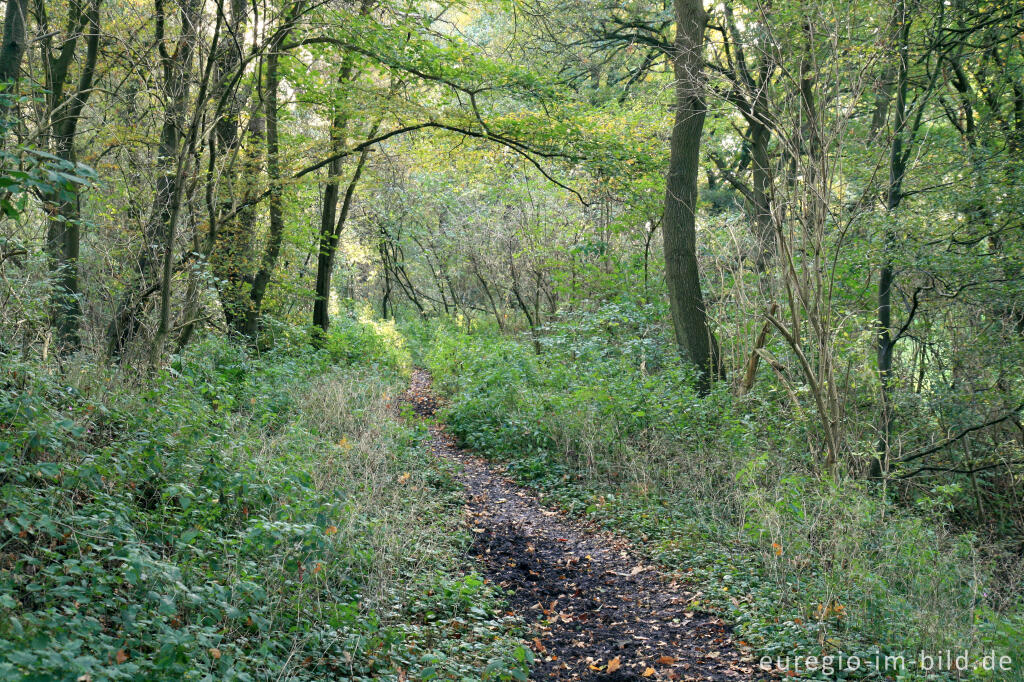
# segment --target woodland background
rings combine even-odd
[[[394,402],[413,364],[428,367],[449,401],[444,415],[453,433],[561,506],[629,535],[654,559],[703,586],[704,606],[721,610],[758,654],[997,649],[1024,663],[1024,425],[1024,8],[1010,0],[730,0],[718,3],[557,0],[252,0],[7,0],[0,58],[0,524],[0,672],[34,679],[420,677],[523,679],[530,657],[496,594],[465,569],[456,486],[422,448],[423,426],[393,420]]]

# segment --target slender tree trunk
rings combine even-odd
[[[752,121],[749,128],[752,169],[753,220],[758,246],[758,251],[755,261],[755,266],[758,271],[764,271],[774,256],[776,248],[776,232],[771,211],[772,173],[769,156],[769,145],[772,134],[766,125],[758,121]]]
[[[250,341],[255,342],[261,319],[263,301],[280,252],[284,230],[284,222],[281,197],[278,119],[278,94],[279,86],[278,63],[279,59],[278,46],[274,45],[267,56],[265,64],[265,102],[264,113],[266,124],[267,172],[270,184],[269,209],[270,226],[267,243],[261,261],[260,267],[253,279],[250,295],[251,302],[246,313],[244,329],[245,334]]]
[[[268,205],[270,225],[269,232],[258,270],[254,275],[250,295],[250,304],[247,311],[244,329],[245,334],[250,341],[255,342],[262,319],[264,298],[280,253],[284,232],[284,217],[283,213],[280,159],[279,124],[278,115],[280,79],[278,70],[282,44],[292,29],[296,18],[302,11],[305,5],[300,1],[293,4],[285,27],[277,33],[269,49],[265,63],[264,113],[266,133],[267,171],[270,188]]]
[[[382,269],[384,277],[382,298],[381,305],[381,317],[387,320],[391,296],[392,285],[390,275],[391,269],[388,245],[386,240],[382,238],[379,246],[382,262]]]
[[[2,42],[0,46],[0,83],[11,84],[4,94],[15,95],[14,86],[19,79],[22,60],[26,45],[26,24],[28,8],[28,0],[7,0]],[[0,104],[0,150],[4,147],[5,135],[14,122],[8,120],[12,104],[10,100],[4,99]]]
[[[81,218],[79,197],[77,190],[69,189],[70,196],[49,204],[49,215],[47,233],[47,247],[53,279],[53,291],[51,295],[51,318],[56,335],[55,347],[60,354],[73,353],[81,347],[80,329],[81,307],[78,274],[78,261],[80,248]]]
[[[673,324],[677,343],[684,358],[695,366],[700,374],[699,391],[707,392],[712,381],[724,376],[716,340],[708,325],[700,283],[696,251],[695,215],[700,144],[706,110],[704,101],[703,52],[704,32],[708,18],[700,0],[675,0],[677,28],[673,59],[676,82],[676,111],[670,146],[670,163],[667,181],[663,230],[666,274]]]
[[[491,306],[497,324],[500,331],[504,332],[505,330],[501,314],[487,282],[482,275],[478,263],[474,257],[470,254],[469,259],[475,276],[480,283],[483,290]]]
[[[317,265],[315,284],[315,295],[313,307],[313,323],[314,327],[326,332],[329,326],[330,281],[333,268],[333,236],[336,219],[340,183],[338,178],[342,169],[342,159],[337,158],[328,165],[328,181],[325,187],[321,215],[320,229],[318,234]],[[343,120],[341,116],[335,116],[331,126],[332,154],[339,154],[343,144],[342,140]]]
[[[890,214],[884,236],[883,261],[880,272],[877,302],[878,330],[876,352],[881,394],[880,419],[880,436],[876,447],[877,457],[871,463],[870,477],[879,478],[888,470],[892,423],[891,379],[895,339],[891,331],[892,320],[891,301],[895,277],[895,272],[892,260],[897,238],[891,226],[892,214],[899,206],[903,198],[902,185],[905,172],[906,158],[903,145],[905,132],[908,83],[908,49],[910,20],[906,15],[906,1],[901,3],[898,15],[901,27],[894,128],[894,136],[890,150],[889,179],[885,210]]]
[[[213,66],[212,60],[208,60],[199,87],[191,119],[185,124],[185,114],[188,102],[187,73],[191,64],[200,18],[201,0],[191,0],[182,7],[182,43],[175,55],[165,55],[170,62],[165,68],[165,76],[172,75],[180,69],[181,76],[175,81],[172,77],[166,84],[173,99],[180,108],[178,116],[183,137],[177,156],[177,165],[173,179],[173,192],[165,222],[162,226],[164,238],[161,252],[160,297],[158,325],[151,349],[150,358],[151,365],[156,366],[161,360],[166,342],[170,334],[172,277],[174,273],[174,247],[178,218],[181,213],[184,176],[189,163],[193,156],[199,133],[201,114],[206,99]],[[220,31],[220,12],[214,29],[212,50],[216,49]]]
[[[752,182],[748,197],[753,236],[757,244],[757,252],[754,258],[755,269],[760,272],[765,269],[774,256],[776,248],[776,234],[771,212],[772,176],[769,155],[771,136],[767,113],[767,85],[774,67],[769,53],[761,55],[759,83],[755,83],[746,55],[742,38],[736,23],[731,3],[726,2],[723,7],[735,54],[737,77],[747,91],[746,102],[741,113],[748,122],[745,151],[749,154]]]
[[[143,229],[143,243],[136,258],[137,281],[122,298],[107,328],[107,353],[110,358],[121,357],[139,331],[150,292],[155,292],[154,283],[160,281],[162,274],[159,268],[162,258],[158,245],[167,243],[167,230],[176,215],[175,199],[180,197],[178,190],[180,148],[189,96],[192,58],[197,37],[199,16],[194,0],[185,3],[181,10],[182,32],[175,44],[169,48],[165,43],[165,18],[161,0],[156,0],[156,39],[162,62],[161,86],[166,103],[161,130],[157,159],[157,173],[150,215]],[[218,13],[218,23],[213,38],[217,41],[220,26]]]
[[[328,329],[330,323],[329,312],[329,304],[332,278],[337,250],[337,246],[351,210],[356,190],[365,166],[369,153],[368,147],[361,152],[351,178],[348,184],[336,222],[328,228],[326,232],[322,230],[320,234],[315,289],[315,295],[313,315],[313,324],[325,333]],[[368,137],[374,137],[378,128],[379,122],[372,127]],[[390,285],[387,290],[390,294]]]
[[[80,197],[77,185],[72,185],[46,197],[46,209],[49,214],[46,245],[53,277],[53,290],[51,298],[51,315],[57,336],[56,346],[59,353],[72,353],[81,347],[80,330],[81,307],[78,274],[78,262],[80,249],[81,217]],[[50,137],[55,155],[70,164],[76,163],[75,141],[79,122],[92,91],[98,53],[100,18],[99,0],[93,0],[89,6],[78,5],[81,25],[81,34],[85,36],[86,52],[75,89],[70,95],[64,96],[63,82],[67,75],[78,37],[65,43],[55,59],[47,59],[48,81],[55,83],[58,79],[62,86],[52,88],[49,99],[51,123]]]
[[[255,194],[261,169],[261,155],[264,142],[264,120],[258,102],[249,102],[249,90],[238,86],[244,72],[242,60],[250,8],[245,0],[228,0],[228,10],[223,30],[224,38],[213,53],[214,65],[218,77],[213,86],[211,96],[218,104],[218,117],[214,126],[213,153],[220,161],[213,199],[214,211],[224,218],[217,219],[209,254],[209,263],[217,283],[217,290],[226,325],[234,333],[243,337],[251,310],[250,302],[256,261],[254,249],[255,208],[247,204]],[[248,104],[251,108],[248,125],[242,127],[242,112]]]

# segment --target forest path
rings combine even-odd
[[[471,550],[485,578],[507,590],[514,611],[529,624],[536,661],[530,673],[533,680],[735,680],[760,678],[753,661],[734,646],[729,627],[713,614],[696,611],[690,605],[696,594],[684,584],[668,578],[632,552],[627,542],[596,527],[544,507],[536,497],[504,476],[499,468],[458,447],[442,425],[430,424],[430,446],[435,454],[460,464],[457,479],[466,487],[466,520],[475,535]],[[433,416],[438,403],[427,371],[416,370],[405,398],[420,416]]]

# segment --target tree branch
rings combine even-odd
[[[900,459],[900,462],[904,463],[916,460],[945,448],[961,439],[971,433],[1003,422],[1014,418],[1017,413],[1024,409],[1024,403],[1022,403],[1009,412],[997,418],[992,419],[986,422],[968,427],[964,429],[954,436],[948,438],[934,445],[914,452]]]

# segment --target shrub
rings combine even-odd
[[[397,330],[394,321],[381,321],[373,319],[368,308],[357,313],[336,316],[323,342],[323,347],[333,362],[351,365],[360,364],[370,364],[396,371],[407,371],[411,365],[411,359],[403,337]]]

